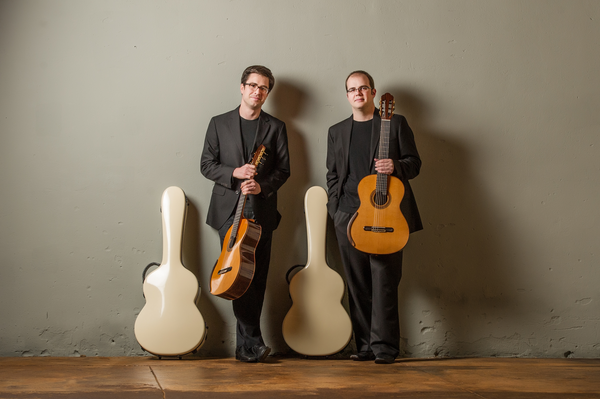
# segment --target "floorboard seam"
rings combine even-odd
[[[464,388],[457,384],[444,378],[426,371],[415,367],[414,370],[417,371],[424,373],[433,377],[441,380],[449,384],[450,385],[455,387],[462,391],[467,392],[476,396],[483,399],[486,399],[486,397],[476,392],[471,391],[471,390]]]
[[[151,366],[148,366],[152,374],[162,393],[163,399],[166,399],[166,394],[159,381],[156,375]]]

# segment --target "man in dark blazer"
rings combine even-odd
[[[290,175],[287,133],[285,123],[262,111],[262,107],[274,85],[274,78],[270,70],[263,66],[256,65],[246,68],[242,75],[240,89],[242,97],[240,106],[229,112],[212,118],[207,129],[201,160],[201,174],[214,182],[206,223],[219,231],[222,249],[224,239],[233,221],[237,203],[241,194],[248,195],[243,215],[249,219],[254,219],[262,228],[261,236],[255,252],[255,274],[247,291],[239,298],[232,301],[234,314],[236,318],[236,359],[245,362],[265,361],[271,349],[265,345],[261,332],[260,320],[264,299],[271,252],[272,233],[278,226],[281,216],[277,209],[277,190],[283,185]],[[248,164],[260,144],[266,146],[266,156],[259,167]]]
[[[408,223],[410,232],[418,231],[423,227],[409,180],[419,175],[421,163],[412,132],[404,116],[393,114],[390,124],[389,159],[377,159],[380,134],[381,120],[374,102],[376,92],[373,79],[366,71],[354,71],[346,79],[347,98],[352,108],[353,115],[330,128],[328,134],[327,160],[328,212],[333,219],[349,291],[349,304],[357,352],[351,358],[358,361],[373,360],[380,364],[391,364],[399,354],[400,334],[398,308],[398,287],[402,274],[402,251],[387,255],[374,255],[362,252],[353,247],[347,238],[347,226],[352,216],[359,208],[358,182],[369,174],[382,173],[398,177],[405,186],[405,194],[399,206]]]

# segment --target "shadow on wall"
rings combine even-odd
[[[460,141],[463,135],[449,131],[435,131],[427,127],[428,106],[417,94],[395,86],[391,91],[396,100],[396,113],[405,115],[414,133],[423,163],[420,176],[411,182],[425,227],[423,231],[412,235],[405,252],[403,280],[400,285],[400,299],[403,341],[402,345],[407,356],[470,356],[519,355],[525,350],[517,333],[512,336],[506,333],[506,326],[518,325],[522,317],[511,293],[515,290],[506,249],[511,247],[509,232],[500,230],[494,219],[493,203],[484,190],[485,184],[474,172],[477,166],[472,164],[469,143]],[[419,322],[418,327],[407,322]],[[411,332],[407,338],[406,330]]]
[[[279,79],[270,101],[273,107],[275,116],[285,121],[287,128],[291,168],[291,176],[279,192],[279,210],[282,215],[282,221],[274,236],[273,248],[267,293],[263,314],[268,316],[263,318],[263,333],[270,341],[276,353],[295,353],[286,344],[282,334],[282,322],[292,305],[285,273],[302,260],[307,260],[307,233],[304,206],[304,197],[310,186],[309,182],[316,179],[311,178],[309,165],[313,162],[307,149],[305,137],[294,122],[301,114],[307,101],[307,95],[301,87],[288,80]],[[326,248],[327,264],[343,277],[342,266],[332,221],[328,220],[327,227]],[[347,296],[344,294],[344,304],[347,310]],[[350,344],[343,353],[352,350]],[[290,276],[300,270],[298,267]]]
[[[202,239],[201,234],[201,227],[204,221],[196,205],[190,200],[188,209],[182,252],[183,263],[188,269],[194,273],[201,287],[200,295],[196,302],[200,312],[204,319],[205,323],[208,328],[206,340],[198,351],[198,356],[225,356],[230,353],[223,346],[230,346],[235,347],[235,335],[227,336],[225,321],[210,299],[210,278],[214,264],[203,264],[200,251]]]
[[[282,322],[291,305],[288,287],[285,277],[286,273],[298,260],[306,258],[306,232],[303,201],[310,179],[309,170],[306,166],[310,161],[307,151],[304,133],[300,131],[295,122],[302,112],[307,101],[307,95],[301,87],[293,82],[284,78],[278,78],[272,96],[268,100],[274,116],[284,121],[287,129],[291,176],[278,192],[278,209],[282,216],[281,222],[274,234],[271,260],[265,304],[263,310],[263,335],[266,341],[276,353],[286,353],[291,351],[283,339],[282,330]]]

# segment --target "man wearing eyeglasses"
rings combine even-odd
[[[350,312],[357,352],[350,357],[357,361],[373,361],[380,364],[392,364],[400,352],[400,336],[398,306],[398,288],[402,274],[402,251],[386,255],[374,255],[362,252],[352,246],[347,235],[348,222],[361,205],[357,186],[362,178],[370,174],[381,173],[398,177],[405,185],[405,194],[400,207],[408,223],[410,232],[421,230],[422,224],[413,194],[408,180],[419,175],[421,163],[412,132],[404,116],[393,114],[390,124],[389,159],[377,159],[381,124],[381,118],[374,102],[376,91],[373,78],[366,71],[354,71],[346,78],[346,95],[352,109],[352,116],[331,127],[328,133],[327,159],[328,211],[333,220],[348,287]]]
[[[238,200],[241,194],[247,195],[244,217],[255,220],[261,227],[261,236],[255,251],[255,274],[247,291],[239,298],[232,301],[233,310],[237,321],[236,330],[236,358],[243,362],[263,362],[270,352],[270,347],[266,346],[261,333],[260,320],[264,299],[271,252],[272,233],[278,226],[281,216],[277,210],[277,190],[283,185],[290,175],[287,133],[285,123],[262,111],[262,107],[273,88],[275,81],[271,71],[263,66],[255,65],[244,69],[240,83],[241,103],[236,109],[212,118],[207,129],[201,160],[201,174],[214,182],[206,223],[218,231],[222,249],[224,239],[233,222]],[[249,164],[253,154],[262,143],[266,148],[266,156],[259,167]]]

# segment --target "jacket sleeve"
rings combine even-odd
[[[335,141],[334,134],[331,127],[328,133],[326,165],[327,169],[326,180],[327,178],[328,196],[328,202],[327,206],[329,214],[332,218],[337,210],[339,200],[338,196],[339,190],[339,181],[338,166],[336,162],[335,151]]]
[[[267,172],[261,172],[259,167],[258,172],[254,179],[261,185],[261,194],[264,198],[268,198],[272,195],[286,182],[290,175],[290,163],[289,156],[287,132],[285,123],[282,122],[281,125],[277,126],[277,132],[275,142],[275,154],[267,154],[268,159],[275,157],[275,161],[272,167],[271,166]]]
[[[209,124],[205,138],[204,145],[201,157],[201,163],[200,167],[202,175],[218,184],[230,189],[233,189],[235,184],[233,176],[234,167],[228,165],[222,164],[220,160],[221,158],[220,154],[222,149],[219,138],[217,125],[213,116]]]
[[[400,115],[400,121],[397,133],[399,146],[399,159],[393,159],[395,169],[393,175],[394,175],[402,180],[409,180],[415,178],[420,172],[421,164],[421,160],[418,153],[413,133],[405,117]]]

